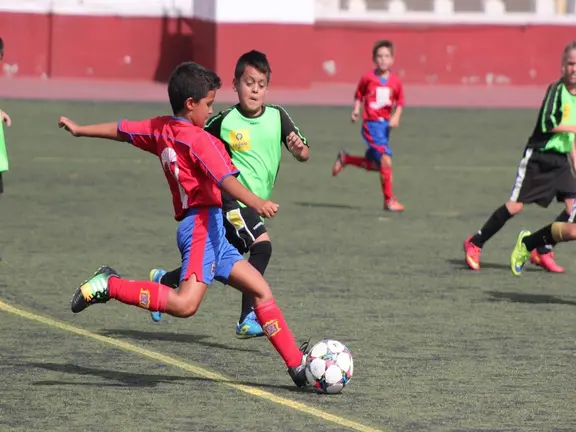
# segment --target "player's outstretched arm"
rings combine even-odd
[[[235,199],[258,212],[259,215],[263,217],[269,218],[273,217],[278,210],[279,206],[271,201],[261,199],[246,188],[233,176],[227,176],[220,184],[221,189],[225,191]]]
[[[81,126],[66,117],[60,117],[58,124],[60,128],[63,128],[76,137],[87,137],[108,139],[118,141],[127,141],[127,137],[119,132],[117,122]]]

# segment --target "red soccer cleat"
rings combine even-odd
[[[343,151],[340,151],[337,156],[336,160],[333,166],[332,173],[333,176],[337,176],[345,167],[346,165],[344,161],[345,157],[347,153]]]
[[[472,235],[471,237],[466,238],[464,242],[465,261],[471,270],[476,270],[476,271],[480,269],[480,257],[482,249],[471,242]]]
[[[386,202],[385,203],[384,210],[392,212],[403,212],[404,210],[404,206],[395,198],[393,198]]]
[[[545,254],[539,254],[535,248],[531,253],[530,260],[533,264],[553,273],[564,273],[565,269],[557,264],[555,260],[553,251]]]

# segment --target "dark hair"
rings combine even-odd
[[[568,60],[569,54],[570,56],[571,51],[576,50],[576,40],[574,40],[567,44],[563,52],[562,59],[562,65],[564,66]]]
[[[260,72],[265,74],[267,81],[270,81],[271,69],[270,65],[266,56],[264,53],[254,50],[250,51],[241,55],[237,62],[235,67],[234,78],[237,80],[239,80],[244,72],[246,66],[250,66],[256,69]]]
[[[186,100],[190,98],[194,101],[197,102],[206,97],[209,91],[216,90],[221,87],[221,80],[217,74],[213,71],[193,62],[185,62],[176,67],[172,73],[169,80],[168,87],[169,100],[174,114],[180,113],[185,107]]]
[[[0,59],[2,58],[4,49],[4,43],[2,38],[0,38]]]
[[[377,53],[380,48],[388,48],[390,51],[391,55],[394,55],[394,43],[389,40],[378,40],[374,45],[372,50],[372,54],[373,58],[376,58]]]

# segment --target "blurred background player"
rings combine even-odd
[[[565,209],[557,216],[556,221],[565,222],[569,220],[576,195],[576,181],[573,174],[576,157],[574,142],[576,126],[576,40],[565,46],[562,58],[562,78],[550,85],[542,102],[535,127],[529,139],[518,167],[516,180],[509,201],[494,211],[479,232],[464,241],[465,261],[472,270],[480,270],[480,254],[485,243],[501,229],[510,218],[522,211],[524,204],[535,203],[542,207],[548,207],[554,198],[565,204]],[[531,250],[530,262],[552,272],[561,273],[565,270],[555,262],[552,245],[548,244]]]
[[[353,156],[342,150],[338,155],[332,171],[333,177],[337,175],[348,165],[356,166],[369,171],[379,171],[384,199],[384,209],[389,211],[400,212],[404,210],[404,206],[398,202],[393,193],[392,152],[390,146],[390,128],[398,128],[404,104],[404,94],[401,79],[390,71],[394,61],[394,44],[387,40],[377,41],[373,48],[372,55],[376,68],[363,75],[357,87],[353,111],[351,116],[352,122],[356,122],[360,114],[361,107],[363,112],[362,136],[368,147],[365,156]]]
[[[263,199],[270,199],[280,166],[283,144],[301,162],[308,160],[309,154],[307,139],[303,136],[286,111],[280,106],[264,104],[271,75],[271,67],[265,54],[253,50],[242,55],[235,66],[233,86],[238,95],[239,103],[221,112],[209,120],[205,128],[209,133],[223,141],[235,167],[239,169],[238,180],[253,193]],[[252,209],[245,206],[223,192],[222,196],[227,240],[242,254],[249,252],[249,262],[263,275],[271,258],[272,244],[262,218]],[[236,336],[243,339],[265,335],[258,321],[254,312],[252,298],[248,295],[242,294],[242,302],[240,318],[236,326]],[[167,273],[160,269],[152,269],[150,276],[151,280],[176,288],[180,280],[181,267]],[[161,312],[152,312],[152,319],[158,322],[161,318]]]
[[[0,109],[0,116],[2,123],[0,126],[6,125],[7,127],[11,127],[11,118],[7,113]],[[4,43],[2,38],[0,38],[0,61],[4,60],[3,59],[4,51]],[[0,194],[2,194],[4,190],[3,183],[2,170],[0,170]],[[0,149],[4,154],[0,156],[1,157],[7,160],[7,156],[5,153],[5,148],[3,144]]]
[[[269,340],[283,359],[295,384],[301,388],[306,385],[303,357],[266,281],[239,253],[226,239],[221,208],[222,202],[220,188],[252,208],[261,216],[273,217],[279,205],[258,197],[245,188],[235,177],[239,173],[232,164],[222,142],[202,129],[212,111],[212,105],[221,82],[216,73],[190,61],[177,67],[170,78],[168,86],[169,99],[174,115],[158,117],[142,121],[123,121],[96,125],[80,126],[66,118],[61,118],[58,124],[76,136],[105,138],[117,141],[126,141],[139,148],[155,155],[160,159],[172,195],[175,218],[179,223],[177,234],[178,246],[183,260],[178,291],[156,282],[122,279],[111,267],[102,267],[93,276],[78,287],[72,298],[71,309],[75,314],[96,303],[104,303],[113,298],[123,303],[154,311],[166,312],[173,316],[187,318],[196,313],[209,286],[215,278],[253,297],[255,312]]]
[[[6,152],[3,131],[0,131],[0,138],[3,142],[0,142],[0,152],[3,152],[0,155],[1,160],[5,161],[4,166],[0,166],[0,195],[3,194],[4,189],[3,182],[3,173],[7,168],[7,162],[8,160]],[[3,127],[4,123],[9,128],[11,124],[11,119],[8,114],[0,109],[0,116],[1,122],[0,127]],[[0,61],[2,61],[4,53],[4,43],[1,37],[0,39]],[[0,261],[2,258],[0,256]]]

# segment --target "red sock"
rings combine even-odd
[[[381,184],[385,202],[390,201],[393,197],[393,193],[392,168],[390,167],[380,167],[381,179]]]
[[[372,161],[367,160],[365,157],[350,155],[346,154],[342,156],[342,160],[345,165],[351,165],[363,168],[369,171],[373,171],[378,170],[377,164]]]
[[[116,277],[111,277],[108,283],[111,297],[123,303],[136,306],[153,311],[157,311],[164,312],[166,309],[170,288],[156,282],[148,281],[140,281],[123,279]]]
[[[293,335],[286,322],[281,311],[273,299],[255,307],[254,310],[259,322],[270,341],[274,347],[281,356],[289,368],[299,366],[302,360],[302,352],[299,350]]]

